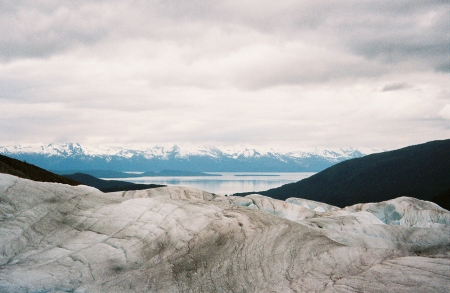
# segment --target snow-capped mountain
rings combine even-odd
[[[319,148],[296,150],[287,152],[273,149],[258,149],[242,146],[223,148],[203,146],[156,146],[148,148],[138,148],[109,147],[103,146],[95,147],[73,143],[60,143],[44,145],[24,145],[0,147],[0,154],[23,160],[43,168],[53,170],[81,170],[98,169],[124,171],[156,171],[164,169],[170,169],[218,172],[246,172],[283,172],[320,171],[332,165],[345,160],[360,157],[377,151],[377,150],[348,148],[344,149],[323,149]]]

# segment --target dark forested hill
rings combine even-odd
[[[36,181],[47,182],[53,182],[66,184],[73,185],[80,185],[80,183],[74,180],[52,173],[46,170],[19,160],[0,155],[0,173],[4,173]]]
[[[124,181],[110,180],[102,180],[88,174],[78,173],[74,173],[76,174],[62,175],[73,180],[75,180],[83,184],[94,187],[104,192],[124,191],[133,190],[137,190],[148,189],[165,186],[166,185],[148,184],[137,184],[129,182]]]
[[[82,184],[94,187],[104,192],[123,191],[132,190],[147,189],[164,186],[165,185],[145,184],[134,184],[129,182],[119,181],[114,181],[102,180],[86,174],[74,174],[65,176],[61,176],[53,173],[46,170],[19,160],[0,155],[0,173],[4,173],[36,181],[62,183],[72,185],[78,185]]]
[[[414,197],[419,199],[439,201],[439,205],[444,205],[448,200],[450,185],[450,139],[448,140],[434,141],[387,152],[369,155],[361,158],[351,159],[337,164],[327,169],[301,181],[258,193],[274,198],[281,199],[296,197],[315,200],[342,207],[358,203],[373,202],[378,202],[402,196]]]

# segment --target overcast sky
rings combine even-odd
[[[218,1],[166,1],[134,0],[82,1],[44,0],[0,1],[0,145],[64,142],[77,142],[92,145],[122,145],[191,144],[225,146],[236,144],[291,149],[306,147],[366,147],[391,149],[438,139],[450,139],[450,5],[448,1],[376,0],[372,1],[344,0],[304,1],[300,0]]]

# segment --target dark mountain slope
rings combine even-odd
[[[450,210],[450,188],[442,193],[434,197],[429,201],[431,201],[448,210]]]
[[[77,174],[62,176],[53,173],[46,170],[19,160],[0,155],[0,173],[4,173],[36,181],[61,183],[75,186],[82,184],[94,187],[104,192],[122,191],[146,189],[164,186],[165,185],[145,184],[137,184],[121,181],[114,181],[102,180],[86,174]]]
[[[0,173],[4,173],[36,181],[47,182],[53,182],[67,184],[75,186],[76,185],[80,185],[80,183],[72,179],[67,178],[50,172],[46,170],[19,160],[0,155]]]
[[[87,174],[79,173],[74,173],[76,174],[64,175],[63,176],[79,182],[85,185],[91,186],[96,188],[104,192],[124,191],[133,190],[137,190],[148,189],[165,186],[166,185],[146,184],[136,184],[129,182],[113,180],[103,180]]]
[[[435,141],[387,152],[375,154],[342,162],[301,181],[258,193],[274,198],[283,200],[292,197],[310,199],[342,207],[358,203],[375,202],[383,201],[402,196],[408,196],[426,200],[431,200],[440,196],[440,203],[445,197],[446,192],[450,187],[450,138],[449,140]]]

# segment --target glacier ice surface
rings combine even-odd
[[[91,187],[36,182],[0,173],[0,292],[450,292],[450,212],[432,203],[404,197],[378,203],[359,204],[341,209],[326,204],[295,198],[281,201],[255,194],[246,197],[218,196],[193,188],[171,187],[125,192],[103,193]]]

